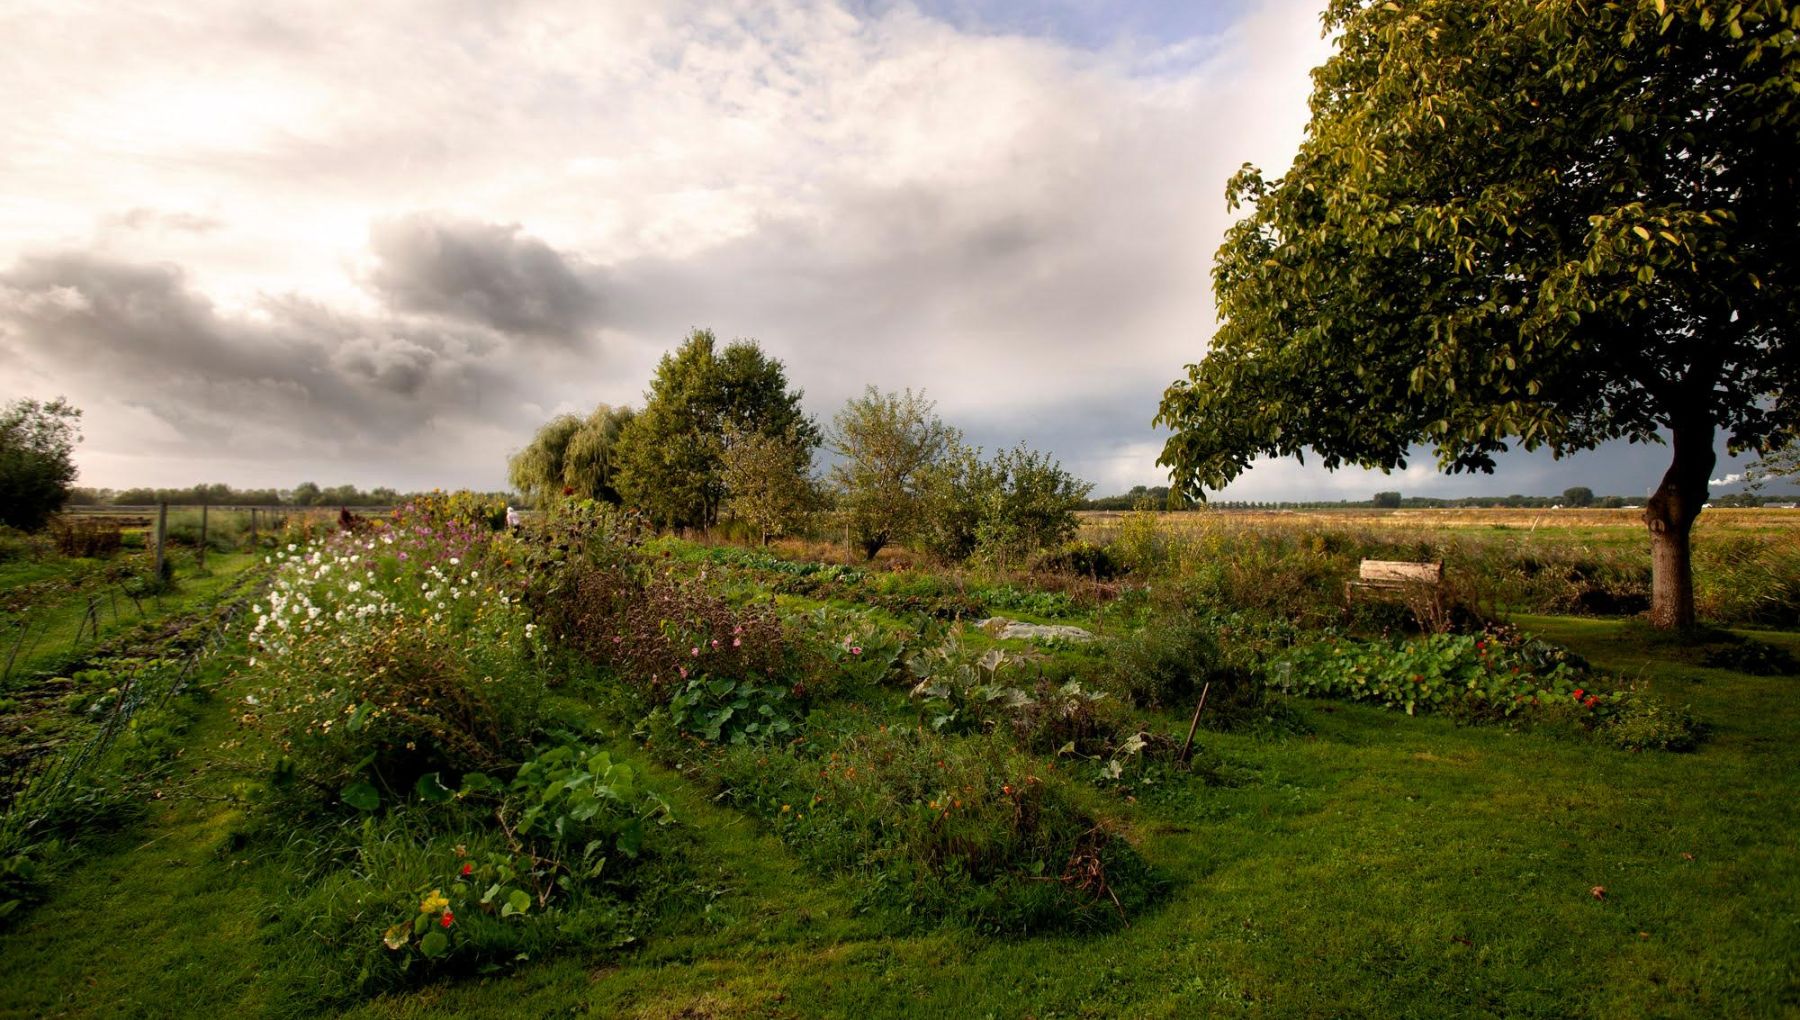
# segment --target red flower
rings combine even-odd
[[[451,911],[445,910],[441,918],[441,926],[448,929],[452,924],[454,920],[454,916]]]
[[[1582,699],[1585,693],[1585,689],[1578,688],[1573,691],[1573,698],[1578,701]]]
[[[472,864],[466,862],[461,869],[461,874],[466,877],[470,875],[473,869]]]
[[[1584,706],[1591,708],[1597,704],[1597,699],[1595,696],[1589,695],[1583,701]]]

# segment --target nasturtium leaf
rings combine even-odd
[[[415,795],[425,802],[432,803],[441,803],[449,801],[454,794],[442,783],[438,773],[433,772],[421,775],[415,784]]]
[[[340,795],[343,802],[362,812],[371,813],[380,807],[380,795],[374,786],[367,781],[359,780],[343,788]]]

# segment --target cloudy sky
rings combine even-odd
[[[315,2],[0,0],[0,139],[0,397],[66,395],[86,410],[81,482],[105,487],[195,482],[501,487],[505,460],[549,414],[639,400],[656,359],[696,326],[756,340],[781,360],[821,420],[867,383],[926,389],[944,417],[990,448],[1026,440],[1109,492],[1162,480],[1151,421],[1160,391],[1202,353],[1214,319],[1207,271],[1227,221],[1223,182],[1245,160],[1278,171],[1302,137],[1309,69],[1325,57],[1316,1],[886,0]],[[1520,456],[1493,479],[1436,478],[1427,457],[1401,478],[1263,464],[1227,492],[1240,498],[1557,491],[1569,484],[1640,494],[1659,477],[1665,452],[1634,447],[1557,463]]]

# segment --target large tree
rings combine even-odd
[[[1507,0],[1333,0],[1324,18],[1338,52],[1314,74],[1311,124],[1290,170],[1274,181],[1248,166],[1229,183],[1228,203],[1255,208],[1229,231],[1213,269],[1221,322],[1207,356],[1166,392],[1157,420],[1175,430],[1161,457],[1181,489],[1220,488],[1261,456],[1317,455],[1326,466],[1403,467],[1414,444],[1431,444],[1444,469],[1489,471],[1509,444],[1565,455],[1615,440],[1670,443],[1672,462],[1645,510],[1653,557],[1653,620],[1662,627],[1693,622],[1690,532],[1704,502],[1721,430],[1734,450],[1774,448],[1793,435],[1800,418],[1793,396],[1800,365],[1791,343],[1800,314],[1796,276],[1800,211],[1800,9],[1790,2]]]
[[[80,439],[78,422],[81,412],[61,398],[47,402],[23,398],[0,407],[0,524],[29,531],[42,528],[49,518],[62,507],[69,495],[69,488],[78,473],[73,461],[73,448]]]
[[[723,473],[726,436],[757,434],[789,438],[810,453],[822,439],[818,426],[801,408],[802,391],[789,389],[782,361],[767,356],[754,341],[736,340],[720,351],[711,330],[695,330],[678,350],[662,357],[646,397],[646,407],[621,430],[617,442],[617,487],[628,503],[642,510],[661,527],[710,527],[728,493]]]

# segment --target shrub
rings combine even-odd
[[[92,518],[57,517],[51,519],[48,527],[57,552],[68,557],[100,558],[115,554],[122,546],[122,529],[118,522]]]
[[[1617,684],[1608,692],[1606,678],[1594,675],[1583,660],[1555,646],[1505,629],[1477,635],[1438,634],[1415,640],[1364,643],[1334,638],[1297,646],[1270,667],[1271,680],[1285,690],[1303,694],[1369,700],[1408,712],[1442,710],[1471,721],[1568,722],[1625,746],[1683,749],[1693,746],[1699,734],[1685,715],[1663,709],[1639,689]]]
[[[1203,683],[1226,670],[1225,658],[1213,631],[1190,618],[1163,617],[1128,635],[1111,641],[1108,657],[1111,665],[1106,677],[1107,687],[1136,706],[1167,707],[1191,703],[1198,694]]]
[[[637,568],[619,565],[577,571],[556,612],[557,636],[581,654],[612,669],[622,681],[647,694],[656,703],[665,703],[689,681],[701,678],[748,681],[764,685],[779,685],[790,674],[788,650],[779,617],[765,607],[738,608],[706,589],[703,578],[688,581],[666,576],[645,582]]]
[[[309,548],[292,545],[269,558],[279,565],[265,602],[251,607],[257,619],[250,640],[268,680],[243,705],[243,719],[268,731],[281,758],[279,776],[298,781],[284,786],[303,805],[339,800],[364,810],[402,795],[426,772],[454,775],[516,762],[538,727],[545,677],[537,664],[542,648],[509,580],[477,566],[485,550],[466,529],[416,522],[401,528],[339,533]]]
[[[1042,762],[1013,750],[999,734],[954,739],[926,730],[882,729],[849,737],[816,756],[794,751],[734,752],[721,763],[729,800],[765,818],[792,849],[820,871],[853,873],[863,881],[865,903],[929,924],[952,922],[987,931],[1020,934],[1057,929],[1107,928],[1151,902],[1156,881],[1126,840],[1076,806]]]
[[[1716,644],[1705,648],[1701,661],[1702,665],[1762,676],[1779,676],[1800,674],[1800,662],[1784,648],[1764,642],[1748,639]]]
[[[1679,752],[1693,750],[1697,745],[1705,729],[1685,711],[1673,709],[1648,696],[1634,696],[1623,701],[1602,732],[1603,738],[1617,748],[1634,751],[1655,750]]]
[[[806,613],[788,615],[783,619],[789,645],[798,651],[800,681],[811,696],[827,698],[846,691],[862,691],[882,685],[901,673],[907,645],[904,635],[880,623],[866,613],[822,607]]]
[[[681,861],[664,833],[673,820],[665,799],[640,785],[635,769],[590,744],[564,739],[537,752],[503,786],[483,775],[471,775],[456,795],[442,787],[385,818],[368,817],[345,838],[335,828],[289,840],[290,859],[306,880],[278,916],[308,919],[302,953],[323,957],[305,972],[309,986],[297,995],[331,1002],[411,984],[427,977],[493,971],[561,946],[618,947],[631,941],[658,897],[667,893]],[[330,977],[322,986],[315,983],[319,969]]]
[[[1064,573],[1102,581],[1115,580],[1128,572],[1128,567],[1115,554],[1112,547],[1074,540],[1041,555],[1032,566],[1033,572]]]

